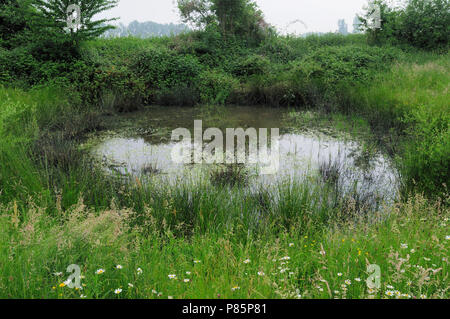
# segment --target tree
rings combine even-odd
[[[27,19],[28,13],[31,8],[29,0],[0,0],[0,45],[9,49],[16,46],[18,41],[29,28],[29,24]]]
[[[449,0],[409,0],[405,9],[400,12],[399,17],[399,27],[396,33],[398,38],[418,47],[428,49],[447,46],[449,41],[450,33],[450,4]]]
[[[188,23],[196,27],[201,28],[208,26],[217,26],[223,35],[249,36],[254,38],[259,36],[262,30],[268,27],[264,20],[262,12],[258,8],[255,2],[251,0],[178,0],[178,6],[183,22]]]
[[[389,42],[402,43],[406,43],[420,48],[431,49],[448,46],[450,34],[450,0],[407,0],[403,6],[399,7],[393,7],[385,0],[372,0],[364,15],[360,17],[363,28],[369,36],[369,40],[375,43]],[[371,22],[374,17],[374,13],[379,13],[380,26],[374,28]]]
[[[97,37],[110,29],[115,27],[106,24],[118,18],[94,20],[96,15],[117,6],[118,0],[33,0],[33,5],[38,9],[37,20],[40,26],[54,31],[59,34],[69,32],[72,39],[75,43],[79,43],[80,41]],[[79,7],[80,11],[80,23],[79,28],[68,28],[68,15],[71,14],[70,9],[71,4]]]

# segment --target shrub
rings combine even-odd
[[[200,94],[200,99],[202,103],[206,104],[210,103],[215,104],[225,104],[228,99],[233,91],[238,87],[239,82],[234,78],[226,73],[222,71],[214,70],[208,70],[210,71],[205,71],[200,74],[197,86],[199,90]]]
[[[450,2],[447,0],[408,0],[405,6],[399,7],[393,7],[385,0],[375,0],[374,3],[380,7],[381,19],[381,28],[372,28],[368,27],[368,21],[370,21],[370,12],[366,13],[362,20],[367,32],[369,41],[373,43],[385,43],[408,44],[423,49],[448,48],[450,32]]]
[[[131,68],[139,76],[143,79],[147,88],[159,89],[164,88],[173,88],[183,84],[189,86],[193,85],[195,82],[195,78],[200,74],[202,67],[196,58],[190,55],[183,56],[177,55],[175,53],[163,48],[149,48],[138,53]]]
[[[270,61],[264,57],[257,55],[252,55],[243,58],[235,63],[232,68],[232,74],[236,76],[246,77],[248,76],[265,74],[268,70]]]
[[[380,70],[386,68],[394,59],[398,53],[394,49],[369,47],[351,46],[343,47],[327,47],[314,51],[298,62],[294,63],[294,71],[298,77],[305,77],[318,80],[329,87],[343,82],[349,82],[353,83],[368,80],[372,75],[374,70]]]

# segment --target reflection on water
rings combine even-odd
[[[195,164],[177,164],[172,161],[171,155],[172,149],[176,144],[170,140],[172,130],[179,127],[185,127],[192,130],[194,119],[204,120],[203,130],[212,127],[219,127],[225,132],[225,127],[238,128],[280,128],[280,164],[278,173],[273,175],[264,175],[260,173],[261,163],[246,166],[250,173],[249,188],[265,187],[269,188],[280,182],[302,180],[311,176],[322,176],[324,180],[335,183],[345,192],[355,191],[362,197],[371,195],[379,200],[392,201],[397,194],[398,181],[397,174],[389,159],[378,152],[368,157],[363,154],[360,143],[354,140],[340,139],[313,133],[299,133],[286,128],[290,126],[284,120],[285,110],[268,108],[234,107],[226,110],[221,109],[217,112],[212,111],[206,114],[204,110],[175,108],[154,108],[146,112],[125,116],[126,120],[120,119],[121,123],[116,123],[113,132],[97,139],[92,148],[92,153],[102,164],[107,172],[121,175],[143,178],[147,176],[152,180],[168,183],[180,183],[183,179],[198,178],[209,175],[212,170],[217,169],[217,165]]]

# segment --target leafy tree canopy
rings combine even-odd
[[[244,36],[255,38],[260,37],[262,32],[268,27],[263,18],[263,14],[258,8],[255,2],[251,0],[178,0],[178,7],[180,11],[183,22],[188,23],[198,28],[204,28],[210,26],[218,26],[223,35],[231,35]]]

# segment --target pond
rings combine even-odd
[[[370,202],[378,204],[395,200],[398,195],[399,178],[398,173],[389,157],[379,150],[366,151],[365,140],[346,134],[340,134],[332,130],[325,133],[312,129],[304,129],[295,125],[292,121],[291,110],[266,107],[237,106],[233,107],[186,108],[178,107],[150,107],[144,111],[109,117],[106,121],[107,129],[91,137],[86,144],[94,160],[103,168],[106,173],[133,180],[137,178],[144,182],[179,184],[188,181],[205,178],[214,181],[218,174],[224,179],[235,176],[227,171],[245,171],[246,181],[242,187],[249,189],[270,188],[282,183],[306,182],[311,183],[316,180],[336,185],[342,194],[353,192],[361,198],[370,198]],[[261,168],[264,163],[258,162],[240,165],[179,163],[173,160],[172,149],[187,141],[172,141],[172,131],[178,128],[186,128],[194,135],[194,120],[202,120],[203,130],[214,127],[226,132],[226,128],[255,128],[258,133],[261,128],[279,128],[279,136],[275,136],[279,149],[279,166],[274,174],[265,174]],[[247,148],[247,157],[251,155]],[[269,143],[272,137],[269,133]],[[230,170],[231,166],[238,168]]]

